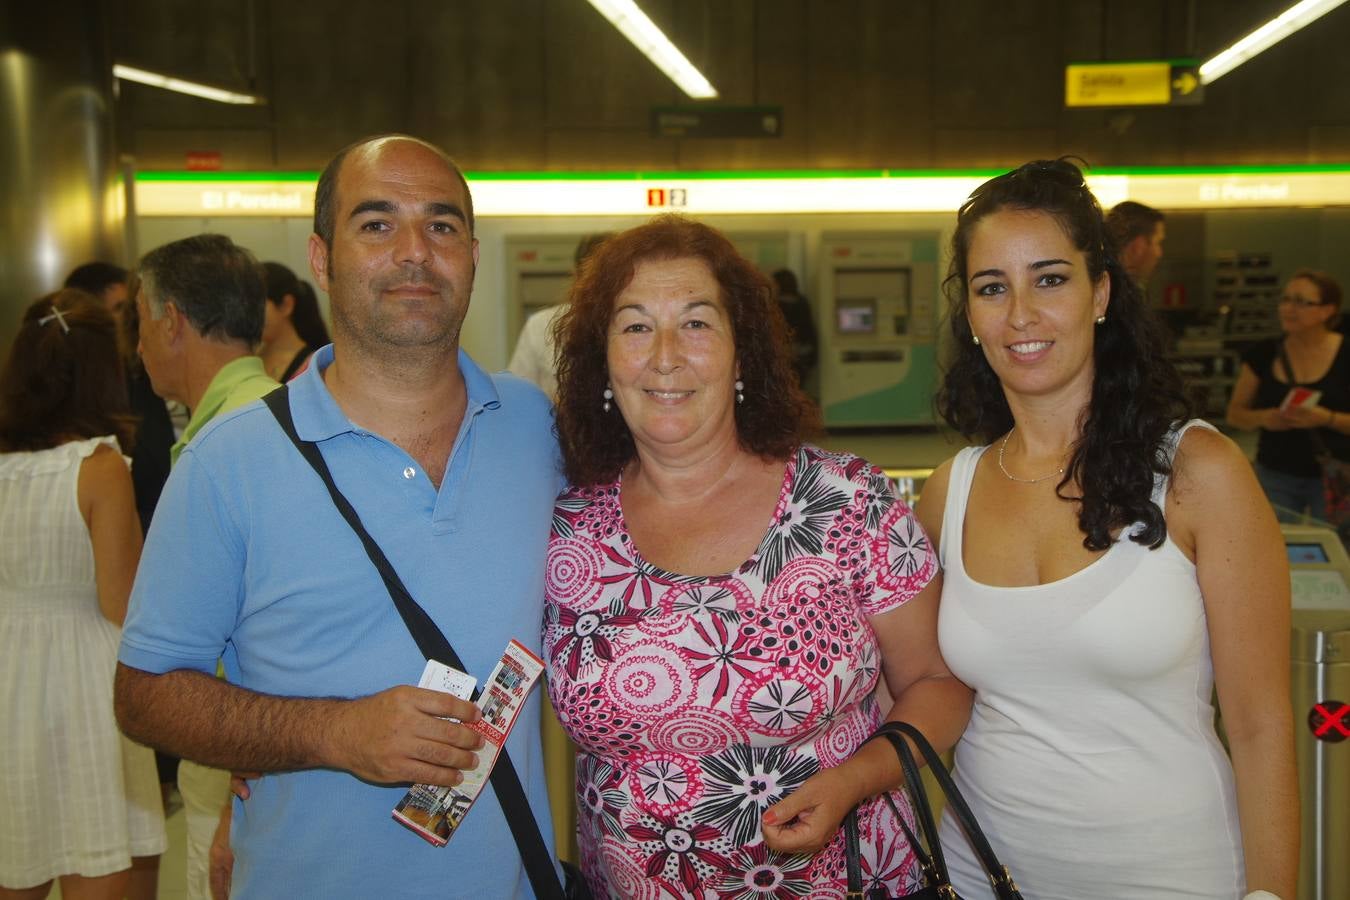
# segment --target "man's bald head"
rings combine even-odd
[[[412,136],[400,134],[386,134],[360,140],[345,147],[337,153],[324,169],[320,177],[316,191],[313,229],[331,252],[336,225],[337,203],[337,187],[339,176],[348,157],[377,154],[384,146],[394,142],[408,142],[424,147],[442,159],[463,185],[467,207],[465,211],[470,234],[474,234],[475,222],[471,192],[461,169],[450,156],[434,144]]]

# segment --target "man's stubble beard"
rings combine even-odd
[[[468,297],[462,305],[455,304],[456,289],[450,281],[418,267],[410,275],[402,271],[375,279],[369,285],[368,292],[353,303],[346,299],[333,302],[335,296],[343,296],[348,279],[332,267],[332,256],[330,250],[329,291],[331,312],[335,334],[348,338],[362,354],[374,357],[390,357],[393,362],[404,364],[415,361],[411,357],[426,352],[438,355],[457,351],[464,319],[468,311]],[[433,286],[440,292],[440,301],[447,313],[443,326],[421,334],[397,327],[402,321],[398,314],[383,317],[381,296],[386,288],[397,284],[416,284]],[[360,311],[368,311],[368,315],[361,315]]]

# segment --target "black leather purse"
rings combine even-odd
[[[920,864],[923,887],[901,898],[892,898],[881,888],[863,889],[858,822],[855,809],[844,820],[846,864],[849,900],[962,900],[952,886],[939,839],[936,824],[920,774],[918,764],[904,737],[909,737],[919,749],[947,799],[949,809],[962,825],[999,900],[1023,900],[1007,868],[1000,863],[974,816],[938,755],[920,731],[905,722],[886,722],[870,739],[882,738],[891,743],[899,757],[917,823],[925,839],[921,842],[908,826],[887,793],[882,795],[891,806]]]

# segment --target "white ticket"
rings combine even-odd
[[[470,699],[476,686],[476,678],[435,660],[428,660],[417,687],[449,693],[460,699]]]
[[[482,718],[470,726],[484,737],[484,745],[478,752],[478,764],[474,769],[463,772],[463,781],[454,788],[422,784],[413,785],[393,810],[393,818],[437,846],[445,845],[485,786],[502,746],[510,732],[529,693],[544,668],[543,662],[514,639],[508,645],[489,678],[477,702]],[[449,692],[464,699],[472,695],[474,677],[434,661],[429,661],[418,686]]]

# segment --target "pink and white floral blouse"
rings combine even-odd
[[[873,692],[879,673],[879,653],[869,617],[898,607],[921,591],[938,569],[928,538],[906,505],[895,498],[882,472],[860,458],[807,445],[788,461],[777,508],[755,555],[727,575],[692,577],[662,570],[641,558],[625,526],[618,483],[570,490],[558,499],[549,550],[544,644],[551,698],[563,726],[577,744],[578,829],[584,871],[598,897],[843,898],[845,891],[842,834],[815,856],[777,854],[764,845],[759,825],[761,813],[820,769],[845,760],[882,720]],[[918,887],[916,862],[888,805],[874,800],[860,810],[863,874],[869,886],[884,886],[894,896]],[[909,816],[902,794],[893,796]]]

